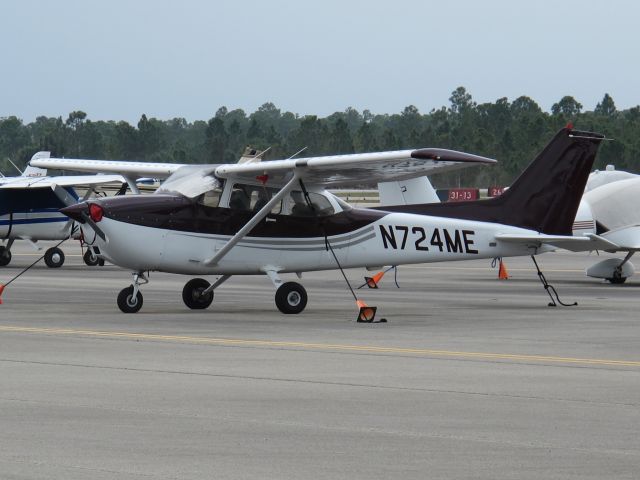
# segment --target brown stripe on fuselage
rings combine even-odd
[[[233,235],[253,217],[256,212],[217,207],[208,207],[179,195],[160,194],[134,195],[102,199],[90,203],[98,203],[103,207],[105,217],[126,223],[177,231],[206,234],[225,235]],[[325,235],[333,236],[353,232],[372,223],[388,214],[388,212],[354,208],[337,214],[323,217],[302,217],[287,215],[276,215],[270,214],[257,225],[250,233],[251,237],[297,238],[321,237]]]

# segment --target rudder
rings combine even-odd
[[[386,211],[395,211],[499,223],[525,228],[547,234],[560,235],[571,235],[573,222],[590,172],[592,168],[598,148],[604,136],[596,133],[579,131],[568,126],[558,132],[542,151],[503,194],[492,199],[438,204],[383,207]]]

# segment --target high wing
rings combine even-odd
[[[92,160],[82,159],[50,158],[35,158],[35,154],[33,159],[29,162],[31,166],[50,169],[79,171],[82,172],[105,173],[115,173],[130,177],[141,177],[166,178],[178,169],[186,165],[185,164],[171,163],[157,163],[133,161]]]
[[[337,185],[358,182],[373,182],[408,179],[427,174],[446,172],[474,164],[495,164],[496,160],[466,153],[450,150],[431,148],[357,154],[315,157],[246,163],[214,165],[200,165],[203,169],[215,171],[216,176],[223,178],[231,177],[246,181],[254,181],[257,176],[268,175],[270,184],[284,184],[296,170],[299,176],[312,184],[325,185]],[[166,178],[185,165],[174,163],[157,163],[99,160],[47,158],[32,158],[30,165],[42,168],[100,173],[118,173],[128,178],[142,176],[158,178]]]
[[[16,177],[0,185],[0,189],[14,189],[37,188],[49,188],[54,185],[65,186],[88,185],[97,185],[111,183],[125,183],[126,179],[120,175],[81,175],[79,176],[64,176],[42,177]]]
[[[230,164],[219,165],[215,170],[216,176],[223,178],[231,177],[246,181],[255,181],[256,177],[268,176],[269,184],[283,184],[289,179],[294,171],[303,179],[311,184],[329,186],[361,182],[378,182],[407,179],[429,174],[446,172],[474,164],[495,164],[496,160],[466,153],[443,149],[425,148],[420,149],[304,158],[268,161],[258,163]]]

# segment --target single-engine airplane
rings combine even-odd
[[[58,211],[65,206],[51,189],[51,185],[57,185],[65,190],[66,194],[77,200],[86,200],[95,190],[95,186],[125,181],[121,175],[47,176],[47,170],[31,166],[28,166],[19,177],[0,177],[0,240],[4,241],[0,248],[0,266],[7,266],[12,259],[11,248],[15,240],[26,240],[38,251],[37,240],[63,240],[74,235],[74,222]],[[63,251],[57,247],[51,247],[45,252],[44,261],[48,267],[55,268],[62,266],[65,259]],[[100,260],[88,251],[85,255],[85,262],[90,265],[96,265]],[[73,187],[79,185],[86,186],[87,192],[84,198],[80,199]],[[49,158],[50,152],[37,152],[31,161]]]
[[[80,223],[102,257],[133,272],[133,283],[118,294],[118,307],[127,314],[139,311],[144,301],[139,286],[148,282],[145,271],[160,271],[190,275],[221,275],[213,284],[199,277],[186,283],[182,293],[184,303],[191,309],[205,309],[212,303],[214,291],[233,275],[266,275],[276,287],[275,304],[281,312],[294,315],[304,310],[308,296],[302,284],[282,281],[280,274],[310,271],[513,256],[532,255],[566,245],[592,250],[609,244],[594,234],[572,238],[571,229],[580,198],[603,135],[579,131],[568,126],[558,133],[504,195],[493,199],[449,204],[395,206],[382,209],[355,209],[327,192],[325,187],[360,181],[390,181],[416,177],[456,167],[455,162],[491,163],[495,160],[459,152],[432,148],[374,153],[281,160],[260,163],[189,166],[178,169],[153,195],[93,199],[63,208],[62,212]],[[74,201],[56,190],[66,204]]]
[[[595,233],[608,240],[612,244],[605,250],[611,253],[622,252],[626,254],[624,258],[610,258],[597,263],[586,269],[586,274],[592,277],[605,279],[613,284],[620,284],[635,273],[634,265],[629,261],[634,254],[640,250],[640,211],[637,207],[637,203],[640,198],[640,176],[628,172],[618,171],[611,167],[607,170],[591,172],[574,225],[574,234]]]

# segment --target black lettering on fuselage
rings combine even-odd
[[[474,241],[472,239],[468,238],[468,235],[474,235],[475,233],[474,231],[468,230],[463,230],[462,232],[465,248],[466,253],[471,254],[478,254],[479,252],[478,250],[470,248],[470,246],[474,245]]]
[[[443,250],[443,243],[440,236],[439,229],[435,228],[433,232],[430,243],[433,246],[438,247],[440,252],[444,251]]]
[[[420,234],[419,238],[415,241],[415,246],[416,250],[421,251],[427,251],[430,249],[426,246],[421,244],[426,240],[426,233],[423,227],[413,227],[412,229],[412,233],[415,234]]]
[[[459,253],[463,253],[461,237],[460,236],[460,232],[456,229],[454,234],[454,238],[452,239],[447,229],[443,229],[447,250],[448,252]]]
[[[383,241],[384,249],[388,249],[390,244],[392,249],[397,249],[397,245],[394,231],[392,226],[388,226],[388,232],[383,225],[380,225],[380,229]]]
[[[406,246],[407,239],[409,230],[409,226],[396,226],[396,230],[399,232],[403,232],[402,242],[401,245],[401,249],[404,250]]]
[[[386,249],[403,250],[408,246],[410,235],[416,251],[429,251],[427,244],[427,231],[422,227],[411,227],[403,225],[379,225],[384,248]],[[429,243],[432,247],[436,247],[440,252],[457,253],[478,254],[479,250],[472,248],[475,244],[473,237],[476,231],[470,230],[463,230],[453,229],[451,234],[447,228],[434,228],[431,235]]]

